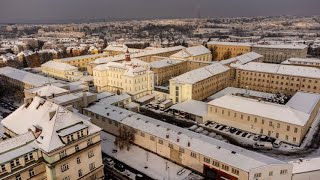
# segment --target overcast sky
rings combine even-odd
[[[287,15],[320,15],[320,0],[0,0],[0,23],[6,23],[23,22],[27,23],[38,22],[44,22],[69,21],[83,19],[106,18],[131,19],[148,18],[172,18],[176,17],[180,18],[189,17],[203,17],[224,17],[247,16],[264,16]]]

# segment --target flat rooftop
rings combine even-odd
[[[207,115],[208,111],[208,106],[206,102],[199,101],[195,100],[188,100],[174,105],[169,108],[175,110],[176,110],[184,112],[195,115],[200,116],[202,117]]]

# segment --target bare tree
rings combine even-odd
[[[228,51],[224,53],[223,58],[224,60],[227,59],[231,58],[232,54],[230,50],[228,50]]]
[[[211,47],[210,49],[212,56],[212,61],[218,60],[217,59],[218,57],[217,46],[212,47],[214,48]]]
[[[116,146],[120,149],[120,151],[124,149],[128,149],[126,150],[129,151],[131,147],[132,143],[135,139],[135,130],[133,128],[129,128],[125,126],[121,126],[119,129],[119,136],[116,137],[115,142],[114,142]]]

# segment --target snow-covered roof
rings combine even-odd
[[[219,61],[220,63],[225,65],[226,64],[234,63],[237,64],[245,64],[256,60],[263,57],[263,56],[257,53],[253,52],[251,52],[235,57],[225,60]]]
[[[33,94],[36,94],[41,97],[50,97],[48,96],[63,94],[69,92],[68,90],[58,87],[54,86],[50,84],[49,85],[41,86],[43,87],[38,87],[26,90],[27,91]]]
[[[320,100],[320,94],[312,93],[298,92],[293,95],[293,96],[286,104],[286,106],[288,106],[296,110],[309,114],[311,114],[317,104]]]
[[[257,91],[251,90],[246,91],[248,90],[245,89],[232,87],[228,87],[220,91],[209,97],[207,98],[212,100],[218,98],[219,98],[226,95],[231,94],[237,94],[235,93],[245,94],[247,91],[249,95],[264,98],[271,98],[274,94]]]
[[[55,61],[49,61],[45,63],[40,66],[43,67],[55,69],[62,71],[71,71],[78,70],[78,68],[74,66],[68,64]]]
[[[306,77],[313,78],[320,78],[320,69],[311,67],[300,66],[286,65],[277,64],[263,63],[255,62],[251,62],[246,64],[237,66],[238,69],[242,69],[243,70],[261,72],[268,73],[285,75],[294,76]]]
[[[320,66],[320,59],[312,58],[291,58],[287,60],[282,62],[281,64],[286,64],[290,65],[291,64],[295,64],[300,65],[298,64],[305,65],[309,65]]]
[[[208,106],[206,102],[199,101],[195,100],[188,100],[174,105],[169,108],[171,109],[181,111],[198,116],[200,116],[202,117],[207,115],[208,111]]]
[[[154,61],[150,63],[150,67],[153,68],[161,68],[171,66],[184,62],[185,61],[172,59],[167,58],[167,59],[160,60],[158,61]]]
[[[148,71],[148,69],[146,66],[149,64],[137,59],[132,60],[134,61],[126,62],[121,62],[123,63],[115,62],[110,62],[106,64],[99,65],[92,69],[98,71],[103,71],[108,70],[112,68],[116,68],[125,70],[123,75],[132,76],[136,75],[134,74],[136,73],[146,71]]]
[[[140,52],[131,54],[131,58],[138,58],[138,59],[142,57],[155,55],[163,53],[171,52],[172,51],[176,51],[181,50],[186,48],[182,46],[173,46],[175,47],[162,48],[158,48],[150,50]],[[108,57],[96,59],[95,61],[91,62],[91,64],[104,64],[110,62],[112,62],[121,61],[125,59],[125,55],[123,54],[119,55],[117,55],[112,57]]]
[[[217,45],[232,46],[246,46],[250,47],[253,46],[249,43],[245,43],[231,42],[223,42],[215,41],[211,41],[206,44],[211,45]]]
[[[320,161],[320,157],[313,157],[315,158],[305,159],[301,159],[288,162],[291,163],[293,165],[292,174],[306,173],[314,171],[319,171],[320,169],[320,165],[319,167]]]
[[[213,64],[200,68],[193,70],[178,76],[171,79],[170,81],[174,81],[177,83],[181,83],[194,84],[198,82],[221,73],[223,73],[229,70],[230,68],[221,64],[222,63],[213,63]]]
[[[103,53],[98,53],[100,54],[95,54],[85,55],[72,57],[57,59],[58,60],[64,62],[79,60],[86,59],[94,59],[107,56],[107,55]]]
[[[212,52],[204,46],[202,45],[199,46],[197,46],[189,47],[178,52],[170,56],[170,57],[179,58],[186,58],[194,56],[197,56],[210,53]]]
[[[27,133],[11,138],[8,139],[4,141],[0,142],[0,163],[4,163],[16,158],[33,151],[37,148],[37,146],[35,142],[35,138],[32,132],[27,132]]]
[[[310,115],[304,112],[295,109],[290,107],[291,106],[277,104],[258,100],[249,98],[232,95],[225,95],[225,96],[212,100],[207,104],[235,111],[266,118],[275,120],[301,126],[304,126],[309,119]]]
[[[65,146],[60,137],[58,131],[66,128],[74,126],[78,124],[82,124],[88,126],[88,135],[94,134],[100,131],[100,128],[92,124],[84,118],[75,113],[72,112],[63,107],[52,102],[38,97],[34,97],[32,101],[29,105],[25,104],[23,105],[4,119],[1,123],[7,128],[13,132],[20,135],[28,132],[28,129],[35,131],[35,127],[41,128],[41,133],[37,139],[37,144],[39,148],[46,152],[50,152],[57,149]]]
[[[264,48],[279,49],[305,49],[309,46],[302,44],[269,44],[265,45],[259,44],[255,44],[257,45],[253,45],[253,49],[255,47],[260,48]]]
[[[12,79],[14,79],[18,81],[20,81],[26,84],[29,84],[35,87],[43,86],[44,85],[50,83],[58,82],[58,81],[52,78],[45,77],[40,75],[20,70],[10,67],[7,66],[7,67],[0,68],[0,74],[1,74]]]
[[[100,101],[95,104],[102,104],[109,105],[125,100],[131,98],[131,96],[125,93],[119,95],[115,95],[109,96],[99,100]]]
[[[99,100],[107,97],[115,95],[113,94],[115,93],[107,92],[102,92],[98,94],[97,95],[97,99]]]
[[[272,164],[286,164],[279,160],[251,151],[245,149],[201,134],[196,133],[186,129],[173,125],[130,111],[117,107],[110,105],[102,106],[104,105],[94,105],[94,107],[85,108],[90,111],[96,113],[100,115],[119,122],[144,132],[148,133],[161,139],[167,140],[182,147],[212,158],[223,163],[229,164],[229,165],[243,170],[248,172],[252,169]],[[188,147],[188,142],[190,143],[190,147]],[[165,137],[169,134],[169,138]],[[177,138],[179,138],[179,142],[177,142]]]

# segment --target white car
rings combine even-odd
[[[108,166],[112,166],[116,163],[110,158],[104,158],[103,160]]]

